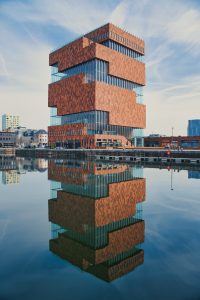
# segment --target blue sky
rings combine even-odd
[[[50,80],[50,69],[48,65],[48,55],[52,49],[69,41],[107,22],[111,22],[144,39],[146,46],[146,66],[147,84],[145,88],[144,99],[147,106],[147,125],[146,134],[152,133],[171,134],[171,127],[174,126],[174,135],[186,135],[187,123],[188,119],[200,118],[200,0],[194,0],[116,0],[92,0],[59,0],[55,1],[41,0],[0,0],[0,114],[7,113],[21,115],[21,125],[33,128],[45,128],[49,123],[49,110],[47,106],[47,91]]]

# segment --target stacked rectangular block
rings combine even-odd
[[[144,178],[136,178],[131,180],[109,183],[107,191],[107,196],[98,198],[68,192],[64,190],[57,190],[57,198],[49,199],[48,203],[49,219],[52,223],[58,225],[65,230],[58,234],[58,237],[50,240],[49,245],[51,251],[88,272],[93,274],[105,280],[110,281],[130,271],[143,262],[144,258],[144,251],[138,248],[135,254],[131,253],[125,258],[120,260],[115,264],[107,265],[108,261],[118,256],[128,252],[139,244],[144,243],[144,235],[145,225],[144,220],[140,219],[134,222],[124,222],[136,214],[136,205],[145,200],[146,182]],[[95,180],[91,179],[91,175],[98,177],[102,175],[125,173],[130,168],[126,165],[117,165],[112,169],[97,169],[95,164],[91,162],[82,165],[78,168],[69,168],[64,165],[59,165],[49,160],[48,179],[64,183],[70,183],[70,180],[67,175],[72,172],[74,174],[79,173],[83,179],[76,182],[72,179],[71,184],[80,185],[84,185],[88,182],[95,184]],[[101,244],[98,246],[93,242],[89,245],[80,239],[88,234],[92,237],[92,230],[103,228],[107,226],[111,229],[101,235]],[[116,228],[113,227],[116,222],[121,225]],[[107,239],[107,241],[102,242],[106,233]],[[69,235],[69,231],[76,233],[75,235]],[[97,231],[93,231],[93,235],[97,235]]]
[[[109,116],[109,125],[113,125],[136,128],[145,128],[146,124],[146,107],[142,104],[136,103],[136,93],[132,90],[126,89],[103,82],[97,81],[86,81],[85,73],[80,73],[49,84],[49,92],[48,101],[49,107],[57,107],[57,116],[61,116],[83,112],[98,111],[108,112]],[[50,66],[57,64],[58,72],[62,72],[70,68],[94,59],[99,59],[108,63],[108,74],[112,76],[138,84],[142,86],[145,85],[145,64],[126,55],[107,47],[100,43],[106,40],[111,40],[116,42],[121,45],[133,50],[142,55],[144,54],[144,42],[141,40],[111,24],[106,25],[59,49],[51,53],[49,59]],[[66,140],[76,140],[80,141],[80,146],[86,148],[97,148],[97,140],[108,139],[112,141],[117,139],[121,141],[121,145],[125,145],[131,148],[131,141],[124,136],[107,134],[88,134],[85,124],[63,124],[65,125],[49,126],[49,145],[54,146],[59,142],[62,146]],[[68,128],[74,128],[73,135],[67,135]]]

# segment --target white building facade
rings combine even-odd
[[[19,116],[15,116],[7,114],[3,114],[5,115],[2,115],[2,130],[15,129],[20,126],[19,123]]]

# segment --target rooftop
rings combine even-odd
[[[50,54],[54,52],[59,49],[63,48],[65,46],[78,40],[83,37],[86,37],[92,33],[107,26],[112,26],[114,28],[118,29],[131,36],[137,39],[139,40],[137,41],[144,42],[143,39],[140,38],[117,26],[111,23],[107,23],[103,25],[99,27],[98,27],[95,29],[86,33],[87,34],[82,34],[82,35],[72,40],[70,40],[64,44],[62,44],[62,45],[55,48],[50,52]]]

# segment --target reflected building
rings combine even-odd
[[[42,158],[37,158],[39,159],[35,160],[35,167],[38,171],[43,172],[47,170],[48,166],[48,162],[47,160]]]
[[[198,170],[188,170],[188,179],[200,179],[200,171]]]
[[[19,174],[16,170],[9,170],[7,171],[3,171],[2,174],[2,183],[7,185],[8,184],[18,184],[19,182],[20,175]]]
[[[130,167],[124,164],[100,164],[89,161],[68,161],[59,160],[55,161],[49,161],[48,177],[51,181],[51,198],[48,203],[49,207],[49,219],[52,224],[52,238],[49,243],[50,250],[57,255],[77,266],[83,270],[109,282],[131,271],[144,262],[144,252],[141,245],[144,241],[144,221],[142,218],[142,203],[145,199],[145,180],[143,177],[143,171],[141,166]]]
[[[44,172],[46,171],[48,167],[48,163],[46,159],[35,159],[31,158],[13,157],[9,157],[9,156],[0,159],[0,171],[2,174],[2,183],[5,184],[18,184],[20,181],[20,177],[22,174],[26,174],[26,172],[35,172],[39,171],[40,172]]]

